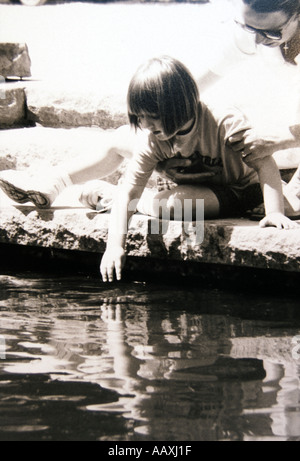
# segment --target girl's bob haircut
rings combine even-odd
[[[127,99],[128,115],[130,124],[136,128],[140,128],[138,118],[141,113],[144,113],[157,116],[160,120],[166,135],[171,136],[189,121],[196,116],[199,99],[199,94],[196,82],[189,71],[182,63],[175,59],[168,56],[161,56],[163,57],[152,58],[142,65],[133,76],[129,85]]]

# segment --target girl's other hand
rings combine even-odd
[[[121,247],[117,247],[115,248],[108,248],[105,252],[102,258],[100,266],[100,271],[102,276],[103,282],[113,282],[115,274],[117,281],[121,280],[122,272],[125,262],[126,257],[125,250]]]
[[[260,222],[259,225],[261,228],[268,227],[275,227],[278,229],[293,229],[298,228],[300,227],[298,223],[294,221],[291,220],[287,217],[281,213],[270,213],[264,217]]]

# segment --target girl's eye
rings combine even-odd
[[[144,115],[146,114],[142,114],[137,116],[138,120],[144,120],[146,118],[154,120],[159,120],[159,116],[156,114],[150,114]]]

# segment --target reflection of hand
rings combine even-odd
[[[178,184],[187,183],[202,183],[212,178],[216,174],[212,172],[197,172],[193,173],[192,167],[193,163],[190,159],[180,159],[174,158],[176,159],[170,159],[159,163],[157,167],[157,171],[162,173],[168,178]]]
[[[113,305],[109,304],[106,299],[104,299],[104,303],[101,307],[102,314],[101,316],[102,320],[106,323],[122,323],[123,319],[122,318],[123,314],[122,309],[120,304]]]
[[[102,276],[103,282],[113,282],[115,273],[117,280],[121,280],[121,275],[125,262],[125,250],[120,246],[111,248],[107,249],[104,254],[101,261],[100,270]]]
[[[278,229],[292,229],[299,228],[300,226],[295,222],[291,220],[287,217],[281,213],[269,213],[267,216],[260,221],[259,226],[263,228],[265,227],[269,227],[270,226],[275,227]]]

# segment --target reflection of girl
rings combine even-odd
[[[169,57],[151,59],[138,69],[130,83],[128,93],[128,112],[131,125],[148,132],[148,146],[133,157],[113,206],[107,248],[101,263],[101,271],[104,281],[113,280],[114,269],[119,280],[125,257],[125,247],[128,222],[132,215],[148,181],[158,162],[177,156],[188,158],[196,156],[204,171],[208,176],[206,186],[190,187],[188,196],[195,203],[198,198],[204,199],[205,213],[217,217],[221,214],[236,212],[240,213],[242,208],[248,209],[250,200],[262,201],[259,182],[263,190],[266,213],[261,226],[273,225],[279,228],[296,227],[294,223],[284,216],[284,208],[280,173],[271,155],[251,162],[250,166],[246,165],[247,156],[243,158],[243,152],[235,151],[227,141],[238,133],[245,142],[253,131],[244,116],[238,110],[231,110],[219,117],[200,101],[197,85],[190,73],[179,61]],[[164,197],[169,201],[175,199],[184,200],[178,185]]]

